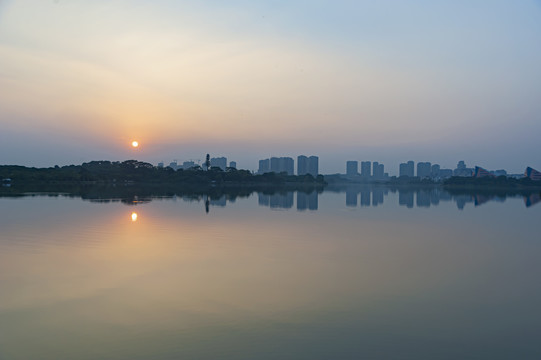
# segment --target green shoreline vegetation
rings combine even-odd
[[[0,165],[0,179],[10,179],[12,184],[29,183],[52,184],[120,184],[171,185],[184,185],[189,187],[230,186],[276,186],[297,185],[324,186],[325,182],[322,174],[315,177],[309,174],[300,176],[288,175],[284,173],[276,174],[277,173],[253,174],[247,170],[239,170],[232,168],[228,168],[224,171],[216,167],[211,167],[206,171],[199,167],[186,170],[174,170],[170,167],[160,168],[148,163],[135,160],[128,160],[123,162],[99,161],[93,161],[80,165],[58,166],[47,168],[40,168],[11,165]]]

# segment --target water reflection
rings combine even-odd
[[[247,198],[256,195],[259,206],[266,207],[275,210],[289,210],[295,207],[297,211],[316,211],[319,207],[319,196],[326,191],[345,195],[345,206],[349,208],[366,207],[377,207],[382,205],[387,201],[397,202],[399,206],[410,209],[415,208],[428,208],[436,206],[443,202],[450,202],[455,204],[458,210],[462,210],[469,205],[477,207],[490,202],[504,202],[508,198],[522,198],[527,208],[535,205],[541,201],[540,191],[513,191],[468,190],[446,189],[440,186],[410,186],[394,187],[378,185],[361,185],[341,186],[333,185],[327,187],[323,190],[310,188],[306,189],[287,190],[282,188],[265,188],[265,190],[243,189],[202,189],[198,190],[126,187],[122,188],[86,188],[71,192],[21,192],[11,188],[0,192],[0,197],[43,196],[56,197],[79,197],[87,201],[99,203],[113,203],[118,202],[132,206],[141,205],[157,200],[165,200],[191,202],[203,202],[205,213],[210,213],[213,207],[225,207],[229,204],[235,202],[237,198]],[[132,220],[137,221],[137,214],[133,213]]]
[[[459,210],[463,210],[467,204],[471,204],[476,207],[492,201],[495,202],[504,202],[508,197],[513,198],[522,197],[527,208],[540,202],[541,198],[538,192],[527,192],[512,193],[493,191],[451,190],[447,190],[441,187],[405,187],[397,188],[381,186],[370,186],[365,186],[331,187],[326,190],[345,194],[345,205],[348,207],[357,207],[360,199],[360,207],[376,207],[383,204],[388,195],[398,193],[398,204],[407,208],[429,208],[432,206],[437,206],[442,202],[454,202]]]
[[[0,359],[90,359],[184,359],[265,360],[286,359],[315,360],[338,359],[540,359],[541,287],[536,285],[541,266],[539,255],[541,248],[536,229],[541,207],[523,208],[539,202],[539,193],[521,194],[467,193],[449,192],[437,187],[399,188],[365,186],[361,187],[330,188],[325,191],[221,191],[199,192],[135,189],[104,193],[88,188],[84,193],[10,194],[24,198],[0,198]],[[465,214],[455,210],[460,205],[477,210]]]
[[[308,193],[307,193],[299,191],[297,193],[297,211],[314,210],[318,210],[318,193],[315,191]]]

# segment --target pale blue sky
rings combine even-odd
[[[519,173],[527,166],[541,168],[538,141],[541,125],[541,2],[537,1],[142,1],[0,0],[0,164],[51,166],[100,159],[122,160],[130,157],[152,162],[203,158],[206,152],[236,160],[240,167],[255,169],[259,157],[319,154],[323,173],[344,171],[346,159],[384,161],[390,174],[396,174],[399,162],[409,160],[438,162],[444,167],[454,167],[458,160],[492,169],[504,168]],[[141,147],[135,152],[126,145],[133,139],[140,139]]]

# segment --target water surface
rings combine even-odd
[[[381,187],[352,187],[321,192],[229,193],[115,197],[51,194],[0,198],[0,359],[479,359],[541,359],[541,289],[538,278],[541,273],[539,227],[541,211],[538,194],[511,197],[499,194],[450,194],[438,188],[397,190]]]

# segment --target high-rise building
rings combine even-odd
[[[315,177],[319,174],[319,158],[316,156],[310,156],[308,159],[308,173]]]
[[[262,159],[264,160],[259,160],[259,164],[258,173],[261,174],[267,173],[270,172],[270,160],[268,159]]]
[[[417,165],[417,176],[422,179],[425,178],[429,178],[431,175],[431,163],[429,162],[419,162]]]
[[[465,162],[461,160],[461,161],[458,162],[457,167],[453,172],[453,175],[456,176],[466,177],[473,176],[473,173],[474,169],[472,168],[467,168]]]
[[[349,176],[354,176],[358,175],[358,161],[347,161],[346,164],[346,175]]]
[[[227,166],[227,158],[223,157],[219,157],[217,158],[211,158],[210,161],[210,166],[213,167],[219,167],[221,170],[225,171]]]
[[[234,161],[230,161],[229,167],[235,169],[237,168],[237,163]]]
[[[403,176],[414,177],[414,163],[413,161],[409,161],[406,163],[401,163],[399,167],[399,176]]]
[[[306,175],[308,172],[308,157],[303,155],[301,155],[297,157],[297,175],[301,176],[302,175]]]
[[[371,176],[371,162],[369,161],[362,161],[361,164],[361,176],[364,178],[370,178]]]
[[[541,172],[538,171],[530,167],[527,167],[525,171],[524,175],[532,180],[537,181],[541,180]]]
[[[285,172],[289,175],[293,175],[294,173],[294,161],[292,158],[288,157],[271,157],[270,160],[270,172],[281,173],[281,172]],[[261,165],[261,160],[260,162],[260,167]]]
[[[373,162],[372,164],[373,172],[372,176],[374,180],[380,180],[384,178],[384,166],[383,164],[379,164],[379,162]]]
[[[196,166],[196,165],[194,161],[185,161],[184,163],[183,161],[182,169],[184,170],[188,170]]]
[[[440,176],[440,165],[438,164],[433,164],[431,168],[431,177],[434,178],[439,178]]]
[[[159,168],[163,168],[164,166],[164,162],[159,162],[157,166]]]
[[[281,171],[280,162],[280,158],[276,157],[271,157],[270,160],[270,170],[271,172],[280,173]]]
[[[288,157],[282,157],[280,158],[281,170],[282,168],[281,172],[285,172],[284,171],[289,175],[294,175],[294,161],[292,158]]]

